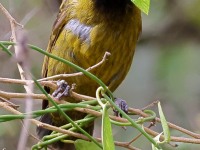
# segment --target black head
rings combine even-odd
[[[95,8],[102,12],[103,13],[109,14],[110,13],[123,14],[127,12],[133,5],[134,4],[130,1],[132,0],[93,0],[95,3]]]

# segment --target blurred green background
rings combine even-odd
[[[136,51],[133,63],[130,72],[120,87],[116,90],[115,95],[126,100],[131,107],[137,108],[141,108],[156,100],[160,100],[167,120],[195,132],[200,133],[200,86],[200,49],[200,17],[199,0],[151,0],[151,8],[148,16],[143,13],[143,32],[140,38]],[[29,43],[45,49],[47,45],[52,25],[56,17],[58,10],[58,1],[50,0],[0,0],[0,1],[13,16],[19,22],[24,25],[28,38]],[[0,124],[0,149],[6,148],[7,150],[16,149],[21,128],[20,121],[12,121]],[[7,56],[8,55],[0,50],[0,77],[20,78],[15,61]],[[114,126],[114,131],[115,139],[121,141],[129,141],[139,133],[130,127],[125,130]],[[40,78],[41,66],[43,59],[42,55],[34,51],[30,51],[32,72],[36,77]],[[0,11],[0,40],[9,40],[10,34],[10,27],[9,22],[4,15]],[[5,91],[22,92],[25,90],[17,85],[0,84],[0,89]],[[200,149],[199,145],[176,143],[180,146],[176,149],[182,150],[193,150]],[[142,138],[133,145],[145,150],[149,150],[150,146],[149,142]],[[24,109],[23,104],[23,100],[14,100],[15,103],[21,105],[20,110]],[[98,123],[94,134],[99,136],[100,132],[100,126]],[[34,109],[39,109],[41,101],[34,102]],[[35,142],[31,137],[27,146],[27,150]],[[181,136],[181,134],[172,130],[172,135]],[[35,135],[35,126],[32,126],[31,130]],[[171,146],[167,146],[163,149],[175,149]],[[6,114],[7,112],[1,109],[0,114]],[[161,132],[160,125],[157,125],[157,131]],[[158,111],[155,105],[152,109]]]

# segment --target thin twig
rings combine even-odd
[[[82,135],[82,134],[77,133],[76,135],[74,132],[67,130],[62,129],[58,127],[53,126],[48,124],[43,123],[35,119],[30,119],[31,122],[37,126],[40,126],[47,129],[61,133],[70,135],[71,136],[78,137],[78,138],[82,137],[80,138],[87,140],[87,137]],[[0,107],[1,107],[9,111],[14,114],[21,115],[22,113],[16,110],[11,107],[6,103],[4,102],[0,102]]]
[[[141,110],[145,110],[150,108],[151,107],[156,106],[154,105],[158,104],[159,100],[155,100],[157,101],[154,101],[148,105],[142,108],[141,109]]]
[[[0,76],[0,83],[15,84],[17,84],[26,85],[30,83],[34,83],[34,81],[30,80],[13,79],[9,78],[1,78]],[[70,96],[74,98],[78,101],[82,101],[83,100],[87,101],[88,100],[92,100],[96,98],[84,95],[79,94],[71,90],[70,92]],[[20,98],[24,98],[24,94],[20,93],[11,93],[7,92],[0,91],[0,96],[2,96],[8,98]],[[54,90],[58,88],[58,87],[55,82],[56,81],[41,81],[39,82],[42,86],[46,86],[49,87]],[[36,98],[37,96],[33,94],[31,94],[33,98]],[[16,97],[15,96],[15,94],[16,94]],[[39,97],[42,95],[38,96]]]
[[[8,92],[0,91],[0,96],[8,99],[15,98],[24,98],[22,99],[20,100],[24,100],[25,97],[26,98],[28,96],[33,97],[31,98],[36,99],[40,100],[45,98],[47,97],[43,94],[36,94],[32,93],[34,94],[20,93],[16,93]]]
[[[136,141],[136,140],[142,136],[141,132],[140,134],[137,135],[137,136],[127,143],[129,145]]]
[[[40,100],[42,100],[46,98],[47,97],[43,94],[38,94],[30,93],[32,94],[22,93],[17,93],[9,92],[1,91],[0,89],[0,96],[7,99],[16,98],[20,98],[20,100],[24,100],[24,97],[25,99],[28,95],[29,96],[34,99],[42,101]],[[72,91],[70,94],[70,96],[77,100],[77,102],[80,102],[84,100],[84,101],[95,100],[95,98],[93,97],[82,95]],[[62,103],[62,101],[58,102],[61,103]]]
[[[196,144],[200,144],[200,139],[191,138],[179,137],[171,136],[170,139],[171,143],[172,141],[175,142],[189,143]],[[144,130],[149,134],[155,137],[159,134],[159,133],[152,130],[146,127],[144,127]],[[164,140],[164,136],[161,135],[160,139],[163,140]]]
[[[10,14],[3,6],[0,2],[0,8],[1,10],[5,15],[8,19],[10,23],[11,29],[11,38],[13,42],[18,43],[18,41],[16,35],[17,29],[18,31],[17,26],[18,26],[22,28],[24,27],[16,21]],[[25,80],[26,79],[24,75],[24,72],[21,65],[18,63],[17,64],[21,79]],[[19,56],[19,50],[20,52],[18,45],[13,46],[15,47],[15,52],[16,56]],[[24,86],[24,87],[26,90],[26,91],[30,90],[26,87],[28,86]]]
[[[200,144],[200,139],[187,138],[181,137],[176,137],[172,136],[171,139],[171,141],[177,142],[192,143],[196,144]],[[91,114],[98,117],[101,116],[101,112],[95,111],[88,108],[74,108],[74,110],[82,112]],[[110,116],[112,115],[108,116],[113,120],[120,122],[122,122],[127,123],[128,121],[126,119],[114,116]],[[159,133],[152,130],[146,127],[144,127],[145,131],[149,134],[155,137],[155,135],[156,137]],[[148,115],[144,113],[142,113],[136,109],[135,110],[137,111],[133,111],[135,109],[131,108],[128,108],[131,110],[133,110],[130,112],[134,112],[136,114],[140,115],[144,117],[147,117]],[[183,133],[187,134],[188,133],[183,131],[185,130],[179,130]],[[161,135],[161,140],[164,139],[163,135],[162,137]],[[175,129],[178,127],[176,126],[173,128]],[[43,127],[46,128],[46,125]],[[49,129],[48,125],[47,128],[48,129]],[[170,124],[169,127],[171,127]],[[141,115],[142,114],[144,115]]]
[[[185,134],[195,138],[198,139],[200,139],[200,134],[195,133],[183,128],[172,123],[168,122],[168,126],[173,129],[177,130]],[[28,95],[25,93],[12,93],[8,92],[0,91],[0,96],[8,99],[13,98],[24,98]],[[139,109],[129,108],[129,112],[130,112],[143,117],[147,117],[149,115],[143,112],[143,111]],[[40,99],[44,99],[47,97],[43,94],[30,94],[30,95],[33,99],[42,100]],[[74,92],[71,92],[74,94],[70,95],[74,98],[77,98],[76,96],[78,95],[78,99],[81,100],[85,100],[85,96],[86,97],[88,96],[81,95]],[[127,122],[127,120],[122,118],[118,118],[118,121],[123,122]],[[160,119],[158,118],[155,119],[155,121],[160,123]],[[90,97],[89,96],[88,100],[91,100],[96,98]],[[115,116],[113,116],[110,118],[114,120],[116,119]]]
[[[168,126],[173,129],[177,130],[185,134],[197,139],[200,139],[200,134],[195,133],[190,131],[186,129],[176,125],[172,123],[168,122]],[[129,112],[134,113],[143,117],[147,117],[149,115],[143,112],[143,111],[139,109],[129,108]],[[156,122],[160,122],[159,123],[161,122],[160,119],[161,118],[156,118],[158,117],[155,118]]]
[[[32,80],[25,80],[17,79],[5,78],[1,78],[0,76],[0,82],[3,83],[15,84],[28,85],[30,82],[30,84],[35,82]],[[53,90],[57,89],[57,86],[55,82],[53,81],[40,81],[39,83],[43,86],[47,86],[52,88],[50,89],[55,89]]]
[[[183,128],[172,123],[168,122],[169,127],[173,129],[177,130],[181,132],[197,139],[200,139],[200,134],[195,133]],[[8,99],[13,98],[24,98],[28,95],[24,93],[12,93],[8,92],[0,91],[0,96],[1,96]],[[82,100],[87,100],[85,99],[90,100],[94,99],[96,98],[86,96],[73,92],[71,93],[73,94],[70,94],[73,98],[78,99],[81,101]],[[129,108],[129,112],[134,113],[143,117],[147,117],[149,115],[143,112],[143,111],[139,109]],[[41,94],[30,94],[30,96],[34,99],[39,99],[37,100],[45,99],[46,97],[45,95]],[[156,118],[156,121],[160,123],[160,119],[158,118]],[[119,121],[127,122],[127,121],[122,119]],[[24,81],[20,81],[25,83],[27,82]],[[47,81],[42,81],[45,82],[49,82]],[[15,81],[19,82],[18,80]]]
[[[65,79],[71,77],[84,75],[83,74],[82,72],[77,72],[79,73],[65,74],[61,74],[48,77],[37,80],[39,81],[43,81],[52,80],[61,79]],[[96,68],[104,63],[108,58],[108,56],[112,55],[108,52],[105,52],[105,53],[101,61],[98,63],[86,69],[86,71],[90,71]]]
[[[73,132],[73,131],[62,129],[58,127],[53,126],[45,123],[43,123],[39,121],[34,119],[30,119],[31,122],[37,126],[39,126],[49,130],[55,131],[59,133],[67,134],[67,135],[75,137],[81,139],[88,141],[89,141],[88,137],[85,136],[85,135],[78,133]],[[6,103],[4,102],[0,102],[0,107],[4,108],[5,109],[14,114],[22,114],[22,113],[16,110],[11,107]],[[138,149],[126,144],[126,142],[121,142],[115,141],[114,143],[118,146],[124,147],[132,150],[140,150]],[[98,141],[101,142],[101,138],[94,138]]]
[[[29,113],[29,115],[26,115],[26,116],[23,121],[24,125],[24,128],[22,125],[22,128],[19,140],[18,146],[17,150],[25,149],[28,137],[28,134],[27,134],[30,127],[30,120],[31,116],[30,112],[32,112],[33,106],[33,100],[31,96],[29,95],[33,93],[34,84],[29,82],[28,84],[24,86],[26,90],[27,94],[27,96],[25,102],[25,113]],[[29,59],[29,54],[27,44],[27,39],[24,33],[20,32],[22,33],[18,34],[18,55],[16,55],[16,59],[18,63],[23,68],[24,72],[24,73],[23,77],[26,79],[31,80],[31,75],[29,74],[30,70]]]
[[[15,109],[19,108],[19,105],[17,105],[4,98],[0,96],[0,101],[8,103],[9,105]]]
[[[18,40],[16,34],[20,32],[19,31],[17,27],[18,26],[22,27],[10,14],[3,6],[0,2],[0,8],[10,22],[11,30],[11,40],[16,43],[18,43],[14,46],[15,48],[15,54],[17,62],[17,64],[20,76],[22,80],[28,79],[30,80],[31,78],[29,74],[28,53],[28,49],[26,45],[26,42],[27,40],[23,33],[18,34]],[[28,120],[30,116],[27,115],[26,117],[28,117],[24,120],[24,124],[25,128],[22,128],[18,145],[18,150],[25,149],[27,139],[28,135],[26,131],[26,129],[29,130],[30,125],[30,121]],[[31,112],[32,110],[32,106],[33,102],[31,97],[29,95],[30,94],[33,92],[33,84],[28,83],[30,84],[26,85],[23,86],[28,94],[28,96],[26,97],[26,101],[25,106],[26,104],[25,111],[27,112]],[[24,70],[25,68],[25,72]]]
[[[14,22],[14,23],[22,28],[23,28],[23,25],[22,25],[15,20],[10,14],[3,6],[0,2],[0,8],[1,10],[5,15],[8,19],[9,21]]]

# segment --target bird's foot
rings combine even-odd
[[[57,84],[58,88],[52,93],[52,96],[59,100],[64,96],[69,96],[69,94],[70,88],[71,88],[65,80],[59,80],[58,82],[57,80]]]
[[[126,113],[128,113],[128,106],[125,100],[124,100],[120,98],[115,98],[115,104],[122,110]],[[114,115],[120,117],[122,117],[122,113],[121,115],[117,110],[112,110],[114,111]]]

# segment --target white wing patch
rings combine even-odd
[[[67,30],[71,31],[74,35],[75,35],[82,41],[88,43],[86,44],[90,44],[90,32],[92,28],[91,26],[87,26],[87,25],[81,23],[79,20],[75,19],[71,19],[65,26],[64,28]]]

